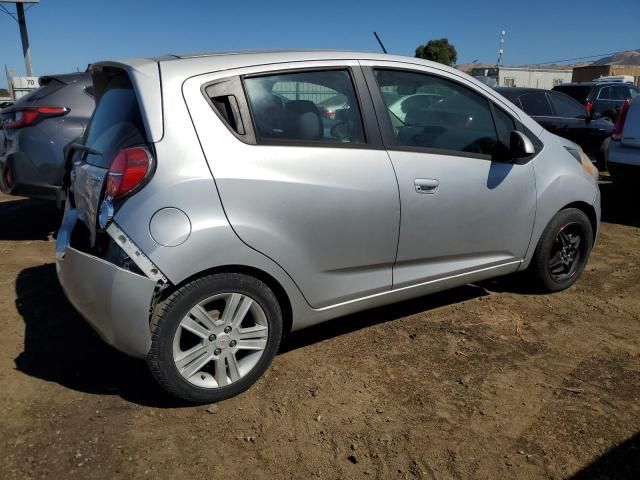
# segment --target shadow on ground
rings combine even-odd
[[[408,316],[429,311],[444,306],[463,302],[475,298],[488,295],[487,291],[481,287],[470,285],[461,287],[377,308],[342,317],[302,330],[291,333],[281,348],[281,353],[287,352],[361,329],[396,320]]]
[[[25,322],[25,339],[24,350],[15,360],[16,368],[20,371],[34,377],[57,383],[71,389],[92,394],[117,395],[128,401],[142,405],[163,408],[184,406],[166,394],[155,382],[143,361],[123,354],[105,344],[69,303],[59,285],[53,263],[24,269],[19,275],[16,282],[16,305]],[[460,302],[487,294],[483,288],[466,286],[449,291],[367,311],[334,320],[291,334],[282,346],[281,354],[357,330],[447,305]]]
[[[47,264],[26,269],[21,272],[16,281],[16,305],[25,322],[25,337],[24,350],[15,360],[16,369],[31,376],[60,384],[71,389],[92,394],[117,395],[135,403],[156,407],[175,406],[175,402],[166,395],[156,384],[142,361],[123,354],[105,344],[68,302],[58,282],[54,264]]]
[[[0,202],[0,240],[10,240],[14,241],[27,240],[45,240],[57,231],[61,223],[62,217],[62,211],[56,207],[54,202],[41,201],[29,199],[15,199]]]
[[[615,446],[592,463],[584,468],[570,479],[573,480],[636,480],[640,478],[640,433],[638,433],[619,445]]]
[[[635,227],[640,227],[640,212],[637,206],[640,197],[637,192],[623,186],[609,182],[600,182],[602,210],[602,222],[618,224]]]

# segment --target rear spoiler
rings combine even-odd
[[[88,77],[88,73],[69,73],[65,74],[61,74],[47,75],[39,77],[39,85],[44,86],[51,82],[55,80],[65,85],[72,83],[75,81],[83,79]]]

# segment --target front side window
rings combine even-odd
[[[430,148],[491,155],[495,154],[499,143],[489,103],[484,97],[461,85],[439,77],[413,72],[390,70],[374,70],[388,112],[396,142],[400,146]]]
[[[534,116],[553,116],[551,108],[545,92],[535,92],[522,95],[519,99],[524,111],[529,115]]]
[[[287,73],[274,75],[244,78],[245,86],[258,140],[316,142],[335,144],[364,143],[365,139],[361,116],[351,76],[347,70],[330,70]]]
[[[577,101],[563,94],[552,92],[550,95],[557,117],[570,118],[586,117],[586,111]]]

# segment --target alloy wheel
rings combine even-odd
[[[226,386],[239,380],[253,369],[263,354],[266,347],[269,333],[267,318],[263,309],[257,302],[247,295],[229,292],[211,296],[193,306],[180,322],[173,338],[173,358],[175,366],[182,377],[192,384],[204,388],[217,388]]]
[[[552,247],[550,251],[548,265],[550,273],[553,279],[559,282],[565,281],[572,277],[579,271],[585,252],[584,232],[582,227],[579,223],[573,222],[563,226],[559,231]]]

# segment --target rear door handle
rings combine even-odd
[[[439,186],[439,181],[436,179],[415,179],[414,183],[416,192],[422,194],[435,194]]]

